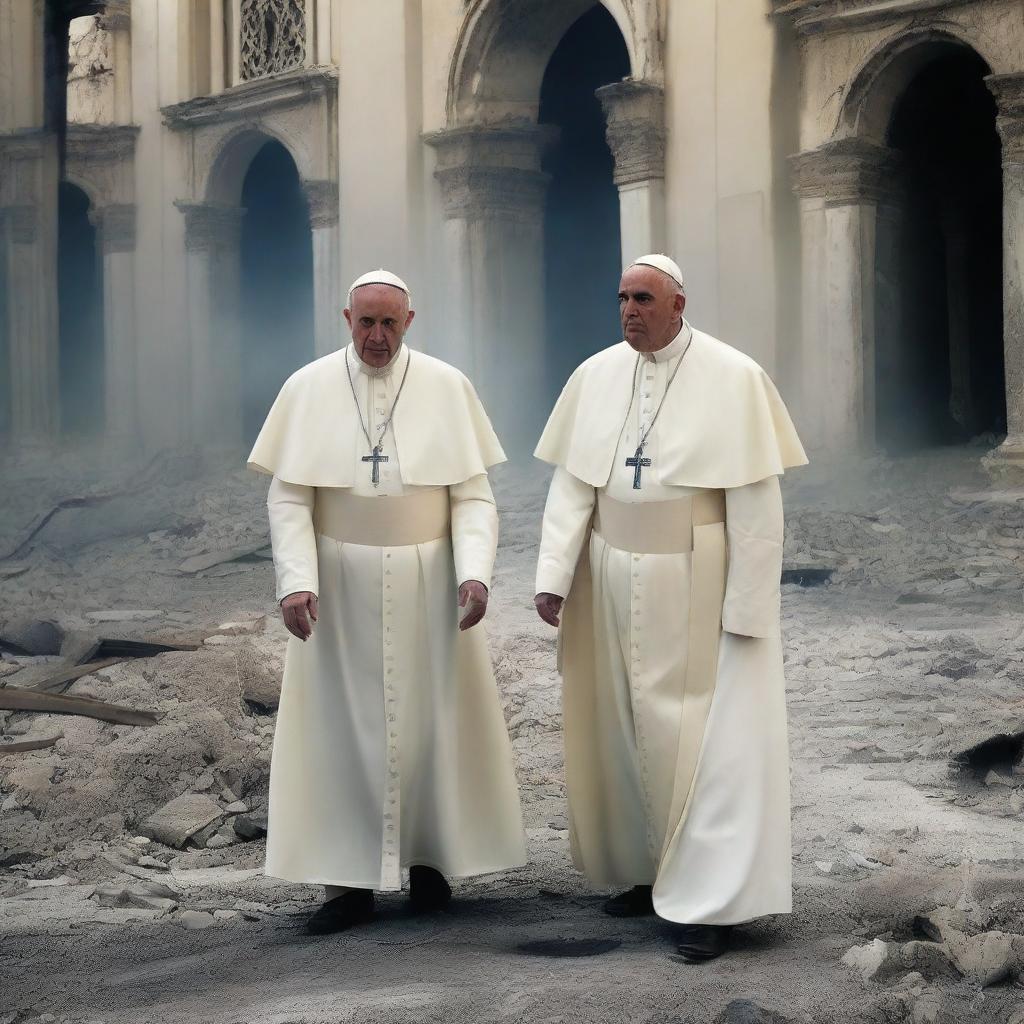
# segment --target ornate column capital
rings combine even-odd
[[[862,203],[877,203],[896,199],[900,193],[902,180],[902,157],[895,151],[855,137],[827,143],[815,150],[802,153],[790,158],[794,179],[793,191],[800,199],[823,198],[828,205],[850,205]]]
[[[997,126],[1002,142],[1003,164],[1004,168],[1016,167],[1024,172],[1024,72],[1014,74],[994,75],[986,77],[986,83],[996,100],[998,108]]]
[[[185,242],[186,250],[192,252],[237,248],[240,240],[241,225],[245,212],[244,208],[234,205],[214,202],[202,203],[192,203],[184,201],[176,201],[175,205],[181,210],[185,218]]]
[[[104,10],[100,20],[100,27],[109,32],[126,31],[130,30],[131,23],[130,0],[106,0]]]
[[[663,88],[650,82],[627,79],[598,89],[595,94],[601,103],[606,119],[606,137],[615,161],[614,181],[616,185],[621,186],[665,177],[665,101]]]
[[[544,199],[550,177],[541,170],[541,160],[545,151],[557,137],[557,129],[551,126],[524,125],[499,127],[465,127],[434,133],[424,137],[424,141],[438,152],[435,175],[441,186],[445,219],[498,219],[527,223],[540,223],[543,216]]]
[[[313,229],[336,226],[339,221],[339,185],[331,180],[310,180],[303,182],[303,189],[306,197],[309,210],[310,225]]]
[[[102,253],[132,252],[135,248],[135,239],[136,209],[135,204],[112,204],[90,211],[90,219],[97,229],[97,238]]]

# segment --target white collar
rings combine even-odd
[[[684,318],[679,331],[673,340],[666,346],[656,351],[642,353],[644,360],[655,363],[664,363],[682,355],[686,349],[692,337],[692,329]]]
[[[407,348],[403,341],[389,363],[381,367],[374,367],[367,364],[361,359],[355,349],[354,343],[350,343],[346,357],[351,359],[360,373],[368,377],[381,378],[389,377],[402,360]]]

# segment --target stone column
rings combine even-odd
[[[811,448],[855,452],[874,447],[875,395],[876,232],[879,204],[887,198],[888,184],[897,177],[898,158],[892,151],[856,138],[833,142],[794,158],[795,191],[800,201],[803,279],[802,298],[802,362],[804,369],[801,416],[806,441]]]
[[[1003,282],[1004,347],[1007,417],[1007,439],[987,463],[989,469],[1010,471],[1015,478],[1024,478],[1024,73],[990,76],[986,81],[998,104],[997,125],[1002,143],[1004,213],[1003,218]]]
[[[337,184],[328,180],[306,181],[303,186],[308,200],[312,240],[314,295],[314,333],[315,355],[319,357],[338,350],[344,337],[342,312],[346,296],[342,295],[340,274],[339,190]]]
[[[111,41],[111,61],[113,69],[114,85],[113,123],[120,125],[132,124],[132,68],[130,0],[106,0],[105,9],[101,19],[101,27],[109,33]]]
[[[667,241],[665,230],[665,139],[664,90],[659,86],[643,81],[626,80],[599,88],[596,92],[606,115],[606,137],[615,162],[614,180],[619,189],[620,205],[622,266],[647,253],[664,251]]]
[[[52,440],[59,431],[59,401],[58,366],[59,338],[57,264],[57,197],[58,175],[56,138],[40,132],[0,139],[0,201],[5,207],[8,247],[6,255],[7,334],[9,342],[11,410],[10,420],[12,440],[20,444]]]
[[[107,441],[113,451],[130,450],[138,446],[138,429],[136,336],[134,260],[135,246],[135,204],[113,204],[97,209],[91,216],[97,228],[97,241],[102,260],[105,373],[105,433]]]
[[[187,308],[189,347],[190,424],[193,441],[206,447],[229,448],[239,445],[242,435],[240,305],[240,237],[244,209],[230,204],[177,202],[185,217]]]
[[[435,291],[448,316],[444,323],[446,350],[440,354],[468,373],[482,395],[509,453],[526,453],[536,441],[537,427],[548,410],[548,387],[544,379],[543,212],[549,176],[541,171],[542,154],[558,134],[553,128],[531,125],[518,127],[468,127],[437,133],[425,139],[437,152],[436,176],[442,189],[445,249],[438,257]]]

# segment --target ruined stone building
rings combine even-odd
[[[477,384],[509,449],[529,450],[565,377],[583,357],[620,339],[615,294],[621,264],[651,249],[671,252],[685,269],[691,322],[749,352],[777,379],[812,450],[902,449],[1009,433],[997,457],[1024,459],[1024,0],[250,0],[64,0],[73,15],[69,40],[56,35],[44,0],[3,0],[0,17],[0,429],[8,445],[101,442],[111,450],[242,446],[252,435],[282,380],[294,368],[343,344],[346,283],[367,269],[384,265],[409,280],[419,312],[409,342],[462,367]]]

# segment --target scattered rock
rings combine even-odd
[[[223,811],[215,801],[203,794],[188,793],[175,798],[158,810],[144,822],[142,828],[151,837],[167,845],[180,849],[194,834],[223,817]]]
[[[790,1018],[779,1013],[765,1008],[749,1000],[741,999],[731,1001],[714,1020],[714,1024],[790,1024]]]
[[[953,962],[946,946],[939,943],[914,940],[902,945],[899,950],[899,958],[904,967],[908,968],[930,979],[941,977],[959,977],[960,973]]]
[[[188,930],[202,930],[210,927],[216,924],[216,920],[212,913],[201,911],[196,911],[188,910],[177,915],[175,919],[181,926]]]
[[[219,921],[227,921],[237,919],[241,916],[240,912],[238,910],[228,909],[218,909],[213,912],[214,918]]]
[[[236,800],[228,805],[225,809],[226,813],[231,814],[244,814],[249,811],[249,807],[244,801]]]
[[[865,981],[873,980],[879,975],[890,960],[891,953],[890,944],[880,939],[875,939],[872,943],[851,948],[842,958],[843,963],[859,972]]]
[[[166,863],[148,855],[145,855],[138,858],[137,862],[138,866],[159,871],[169,871],[169,867]]]
[[[232,845],[232,839],[226,836],[219,834],[215,834],[208,839],[205,844],[207,849],[218,849]]]
[[[217,633],[228,636],[250,635],[262,632],[266,619],[266,615],[262,615],[254,619],[245,621],[238,621],[222,623],[217,628]]]
[[[67,875],[61,875],[55,878],[39,879],[30,879],[26,882],[30,888],[59,887],[69,885],[77,884],[77,880]]]
[[[91,898],[101,906],[112,908],[129,908],[161,911],[165,913],[177,908],[178,904],[177,900],[168,896],[155,895],[140,888],[127,888],[112,886],[95,888]]]
[[[1020,785],[1020,781],[1016,779],[1000,774],[993,770],[988,772],[985,778],[984,782],[987,787],[1000,786],[1014,788]]]
[[[1015,974],[1017,969],[1017,958],[1014,946],[1014,936],[1000,931],[991,931],[973,936],[967,936],[954,932],[946,942],[954,962],[961,973],[984,988],[1005,980]]]
[[[258,814],[240,815],[234,819],[233,826],[236,833],[244,840],[255,840],[266,836],[268,824],[266,815]]]
[[[815,868],[823,874],[831,874],[834,867],[834,861],[815,861]]]
[[[15,654],[37,656],[50,656],[59,655],[64,638],[64,629],[57,623],[50,620],[40,620],[29,618],[13,618],[0,625],[0,650],[8,650]]]
[[[924,915],[920,915],[914,918],[913,925],[915,932],[936,943],[945,942],[954,935],[963,933],[968,930],[968,923],[966,915],[955,907],[941,906]]]

